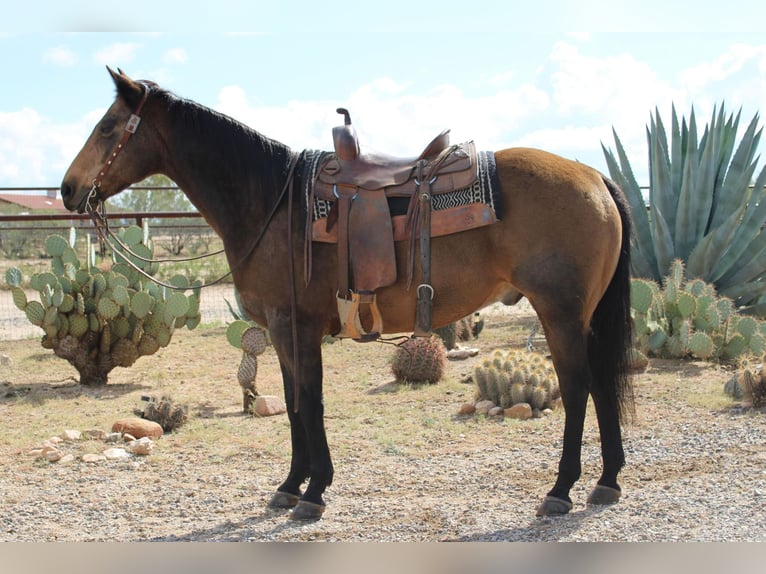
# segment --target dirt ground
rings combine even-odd
[[[321,521],[305,524],[291,522],[285,513],[268,511],[264,506],[289,469],[289,427],[286,415],[258,419],[243,414],[236,372],[241,353],[226,342],[222,325],[177,332],[168,347],[126,369],[115,369],[107,386],[87,389],[76,382],[76,371],[33,339],[0,342],[0,461],[0,541],[282,540],[403,541],[659,541],[692,540],[766,541],[762,512],[766,494],[766,415],[737,407],[721,391],[731,370],[708,363],[653,360],[647,370],[635,376],[637,419],[624,430],[627,464],[621,475],[624,496],[612,507],[587,507],[584,500],[600,474],[599,432],[590,406],[583,441],[583,476],[572,491],[575,507],[567,517],[535,518],[534,510],[555,479],[565,415],[559,409],[547,417],[526,421],[456,415],[460,405],[475,398],[475,386],[467,380],[474,364],[497,348],[523,347],[537,318],[528,307],[486,313],[486,326],[478,340],[468,343],[481,351],[476,358],[450,363],[444,381],[430,386],[400,385],[390,372],[391,345],[338,342],[324,346],[326,424],[336,475],[326,494],[327,510]],[[115,419],[132,414],[144,395],[166,395],[189,407],[189,423],[159,439],[150,456],[97,463],[83,462],[83,454],[101,452],[107,445],[97,439],[62,445],[75,459],[66,466],[26,455],[31,448],[67,429],[109,428]],[[279,368],[272,347],[259,357],[257,385],[260,393],[281,395]],[[538,332],[533,344],[544,350],[544,340]]]

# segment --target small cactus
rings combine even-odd
[[[435,335],[428,337],[412,337],[397,347],[391,366],[394,376],[400,381],[414,383],[437,383],[442,377],[446,368],[447,360],[445,347],[440,338]]]
[[[178,405],[174,400],[167,396],[163,396],[159,399],[152,397],[142,397],[142,400],[147,402],[143,409],[138,409],[134,411],[136,415],[148,420],[156,422],[162,426],[164,432],[171,432],[188,421],[188,407],[185,405]]]
[[[506,352],[498,350],[493,356],[474,368],[473,378],[477,385],[477,400],[489,400],[504,408],[521,403],[529,403],[533,409],[541,410],[551,408],[560,395],[557,380],[551,363],[542,353],[513,350]]]

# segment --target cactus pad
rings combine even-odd
[[[24,311],[27,305],[27,300],[26,295],[24,291],[21,287],[17,286],[13,286],[11,290],[12,298],[14,303],[19,310]]]
[[[256,356],[264,352],[267,345],[267,341],[265,332],[261,327],[255,326],[257,327],[251,327],[244,331],[241,338],[241,346],[242,350],[251,355]]]
[[[37,326],[42,326],[45,315],[45,310],[40,302],[36,301],[30,301],[26,306],[24,310],[27,318],[31,323]]]
[[[235,320],[227,327],[226,336],[229,343],[236,348],[241,348],[242,337],[244,333],[250,326],[249,322],[242,320]]]
[[[22,274],[20,270],[16,267],[12,267],[7,269],[5,275],[5,279],[8,285],[12,287],[20,287],[22,280]]]
[[[61,257],[65,251],[69,246],[68,240],[59,235],[49,235],[45,241],[45,250],[48,255],[52,257]]]

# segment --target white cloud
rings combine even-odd
[[[0,112],[0,182],[3,187],[18,186],[41,186],[56,185],[83,144],[96,122],[103,114],[105,110],[96,110],[86,115],[77,124],[54,124],[31,107],[11,112]]]
[[[474,139],[483,150],[507,146],[512,132],[526,116],[534,116],[549,106],[549,97],[534,86],[527,85],[514,90],[502,90],[484,98],[470,99],[456,86],[445,84],[419,94],[412,86],[400,84],[389,78],[380,78],[361,86],[349,95],[345,101],[290,101],[285,107],[259,107],[250,103],[246,93],[240,86],[227,86],[219,92],[217,109],[251,126],[263,134],[277,139],[297,149],[306,148],[328,149],[332,147],[331,128],[342,123],[342,118],[334,111],[338,107],[345,107],[349,109],[363,148],[396,155],[417,155],[429,141],[445,128],[452,129],[452,142]]]
[[[43,62],[66,67],[71,67],[77,62],[77,58],[74,52],[64,46],[59,46],[47,50],[43,55]]]
[[[168,64],[182,64],[187,62],[188,56],[186,50],[182,48],[174,48],[165,52],[163,56],[163,61]]]
[[[134,61],[136,51],[142,46],[136,43],[116,43],[102,49],[95,53],[94,60],[98,63],[104,65],[121,66]]]
[[[743,70],[743,68],[751,62],[756,62],[760,73],[766,72],[766,45],[756,46],[741,44],[735,44],[713,61],[703,62],[684,71],[680,75],[681,82],[691,93],[699,93],[711,84],[723,81]]]

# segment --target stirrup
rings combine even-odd
[[[338,338],[351,338],[359,342],[368,342],[377,340],[380,336],[382,332],[382,317],[376,302],[376,297],[374,292],[367,291],[357,292],[352,291],[350,300],[343,297],[339,294],[336,296],[341,326],[341,331],[334,336]],[[373,323],[372,330],[368,332],[364,331],[359,315],[359,308],[361,304],[368,304],[373,317]]]

